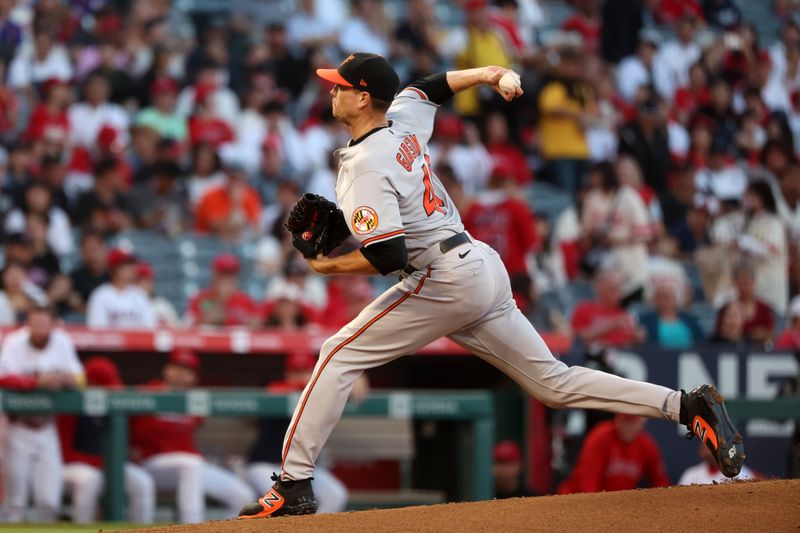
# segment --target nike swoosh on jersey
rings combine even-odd
[[[461,254],[459,253],[458,255],[460,259],[463,259],[468,254],[471,252],[471,249]]]

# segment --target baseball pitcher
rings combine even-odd
[[[242,508],[240,519],[313,513],[317,507],[310,481],[314,472],[315,460],[341,415],[354,381],[366,370],[414,352],[444,335],[509,375],[535,397],[550,406],[595,409],[671,420],[684,424],[707,444],[725,476],[736,476],[744,460],[742,440],[729,419],[720,394],[708,384],[686,393],[579,367],[569,367],[554,358],[538,333],[514,304],[506,270],[496,252],[464,231],[460,216],[434,172],[427,148],[438,107],[455,93],[480,85],[491,87],[509,101],[523,94],[518,82],[509,88],[507,69],[494,66],[435,74],[413,83],[398,93],[398,76],[384,57],[354,52],[336,69],[318,69],[318,76],[335,84],[331,91],[333,116],[346,125],[353,139],[336,153],[340,163],[335,192],[343,216],[329,210],[314,212],[302,198],[288,223],[296,247],[304,253],[312,269],[321,274],[373,275],[400,272],[401,280],[370,304],[356,318],[325,342],[312,376],[300,398],[284,440],[280,475],[273,475],[274,486],[256,502]],[[332,247],[328,237],[338,229],[325,227],[324,220],[336,224],[341,220],[362,246],[356,251],[334,258],[315,254]]]

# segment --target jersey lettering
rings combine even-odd
[[[425,191],[423,201],[423,205],[428,218],[435,212],[439,212],[443,214],[447,213],[444,200],[436,195],[431,177],[430,166],[430,157],[425,154],[425,163],[423,166],[423,183],[425,187]]]
[[[406,171],[411,172],[413,163],[418,156],[422,154],[422,150],[416,135],[409,135],[404,138],[398,149],[396,156],[397,161]]]

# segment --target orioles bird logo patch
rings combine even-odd
[[[378,215],[376,211],[370,207],[366,206],[362,206],[355,209],[352,216],[352,224],[354,231],[358,234],[369,234],[377,228],[378,224]]]

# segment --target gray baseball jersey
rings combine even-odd
[[[431,167],[427,144],[432,132],[433,120],[437,106],[426,99],[421,91],[406,89],[396,97],[387,113],[391,125],[369,135],[357,144],[352,144],[337,151],[340,165],[336,187],[337,200],[348,222],[352,234],[365,246],[404,235],[411,260],[419,253],[449,237],[464,230],[459,214]]]
[[[555,359],[535,329],[515,305],[506,269],[497,253],[485,244],[472,239],[443,254],[437,252],[439,242],[463,230],[458,213],[431,169],[427,147],[437,108],[420,89],[408,88],[396,97],[389,110],[390,127],[378,130],[338,152],[341,160],[337,186],[337,198],[353,233],[364,246],[404,235],[413,265],[424,267],[410,275],[403,274],[400,281],[372,302],[354,319],[324,343],[311,378],[300,397],[284,441],[282,469],[283,479],[306,479],[313,475],[315,460],[342,413],[354,381],[366,370],[414,352],[444,335],[506,373],[532,395],[552,407],[569,407],[599,409],[678,421],[681,393],[660,386],[628,380],[606,373],[579,367],[569,367]]]

